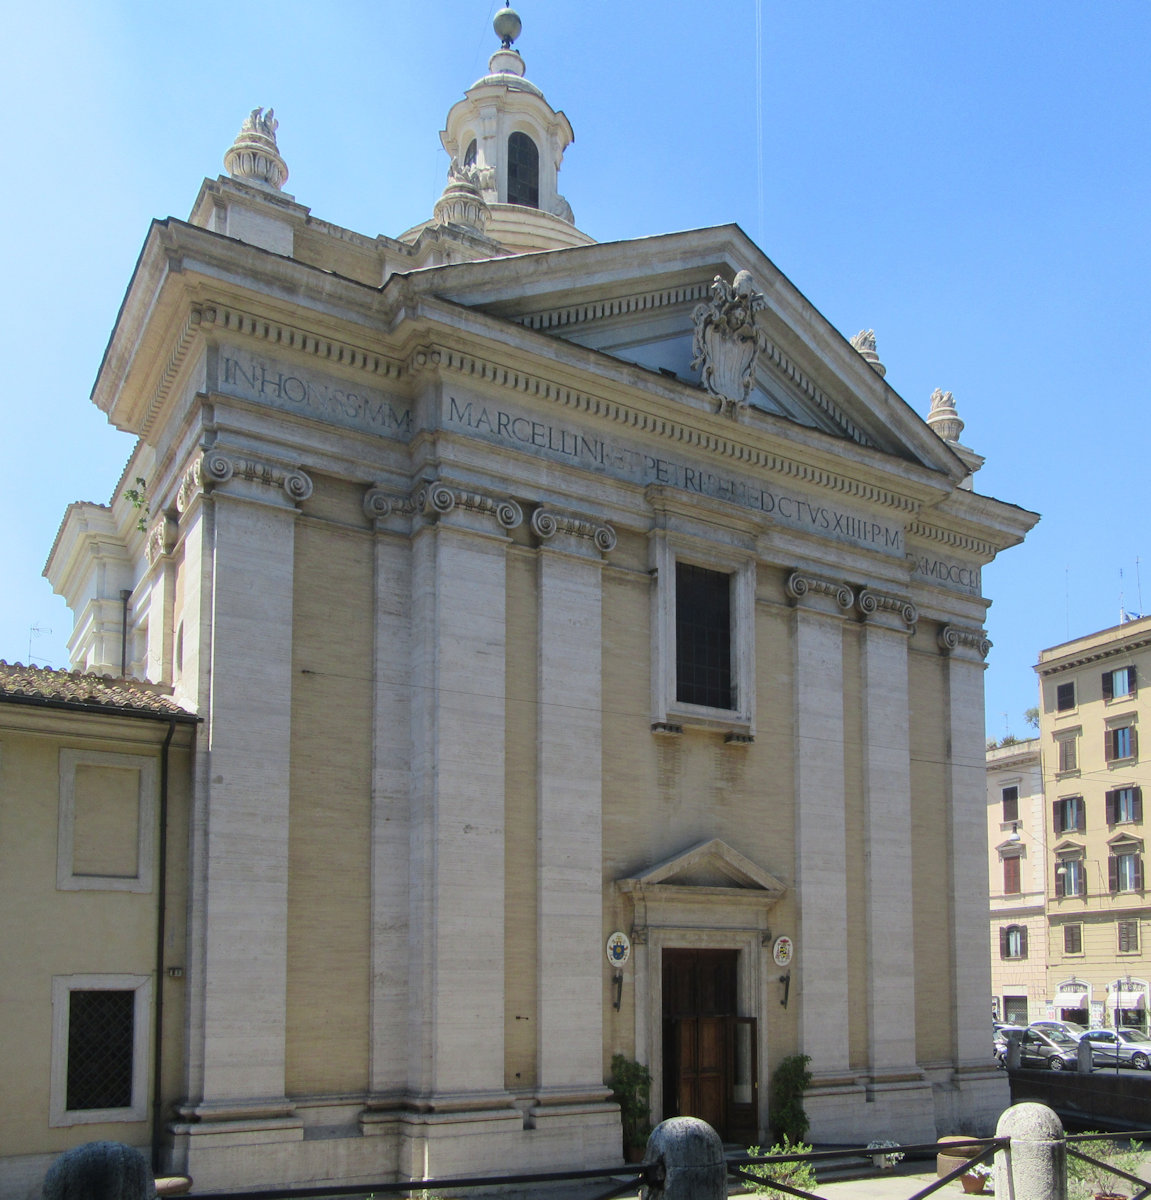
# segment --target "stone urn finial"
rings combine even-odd
[[[949,443],[957,443],[964,427],[964,422],[959,418],[952,393],[936,387],[931,396],[931,407],[926,422],[940,438]]]
[[[880,361],[877,351],[877,343],[874,330],[866,329],[859,332],[850,339],[850,343],[880,377],[884,377],[886,373],[886,366]]]
[[[279,124],[271,107],[265,112],[262,107],[254,109],[244,121],[240,131],[224,158],[225,168],[233,178],[249,183],[277,190],[282,188],[288,177],[288,167],[279,153],[275,134]]]
[[[484,236],[492,212],[482,196],[482,170],[475,166],[461,166],[458,160],[453,157],[449,170],[448,182],[434,209],[434,220],[437,225],[455,225]]]

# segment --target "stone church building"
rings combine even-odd
[[[769,1076],[785,1055],[811,1055],[811,1137],[844,1144],[989,1129],[1008,1096],[990,1055],[983,763],[984,564],[1022,540],[1035,514],[979,494],[951,396],[938,391],[925,421],[887,383],[870,333],[843,338],[736,225],[599,245],[580,231],[557,183],[572,126],[525,76],[514,13],[501,11],[490,69],[447,114],[448,183],[429,220],[396,238],[364,236],[325,222],[287,193],[272,112],[254,111],[186,220],[158,220],[150,227],[94,386],[95,405],[139,442],[110,503],[70,506],[45,571],[74,612],[73,665],[165,685],[174,705],[198,718],[187,808],[187,941],[154,986],[183,1017],[178,1049],[159,1069],[165,1162],[204,1189],[601,1165],[620,1160],[620,1120],[604,1082],[614,1052],[638,1059],[653,1073],[652,1119],[691,1112],[743,1143],[767,1137]],[[152,1128],[111,1117],[87,1131],[146,1145]]]

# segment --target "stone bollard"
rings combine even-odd
[[[1094,1066],[1092,1044],[1089,1040],[1084,1039],[1078,1043],[1077,1052],[1077,1072],[1081,1074],[1087,1074],[1092,1072]]]
[[[1063,1128],[1057,1115],[1047,1106],[1030,1101],[1009,1107],[1001,1116],[996,1127],[996,1137],[1010,1137],[1010,1150],[996,1152],[994,1178],[996,1200],[1067,1200],[1066,1147]]]
[[[1022,1031],[1016,1030],[1009,1032],[1007,1040],[1007,1050],[1005,1058],[1006,1066],[1009,1070],[1017,1070],[1021,1067]]]
[[[64,1153],[49,1168],[42,1185],[41,1200],[154,1200],[156,1194],[154,1180],[148,1161],[138,1149],[119,1143],[101,1141],[83,1144]]]
[[[726,1165],[722,1141],[717,1133],[704,1121],[689,1117],[674,1117],[660,1123],[650,1135],[643,1161],[645,1165],[657,1163],[663,1167],[663,1181],[661,1185],[645,1186],[641,1191],[641,1200],[726,1200]]]

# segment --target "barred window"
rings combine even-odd
[[[131,990],[75,990],[69,994],[69,1022],[66,1105],[69,1110],[109,1109],[131,1107],[132,1098],[135,992]]]
[[[730,710],[736,707],[732,675],[731,604],[731,575],[680,562],[676,566],[676,697],[679,702]]]

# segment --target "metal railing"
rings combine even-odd
[[[1101,1135],[1096,1132],[1076,1135],[1065,1135],[1067,1156],[1087,1163],[1108,1172],[1113,1176],[1126,1182],[1138,1185],[1139,1190],[1130,1200],[1144,1200],[1151,1195],[1151,1185],[1141,1178],[1108,1163],[1103,1162],[1076,1149],[1074,1143],[1101,1140]],[[1151,1139],[1151,1131],[1143,1131],[1132,1135],[1125,1135],[1133,1140]],[[1114,1141],[1114,1138],[1106,1138],[1102,1140]]]

